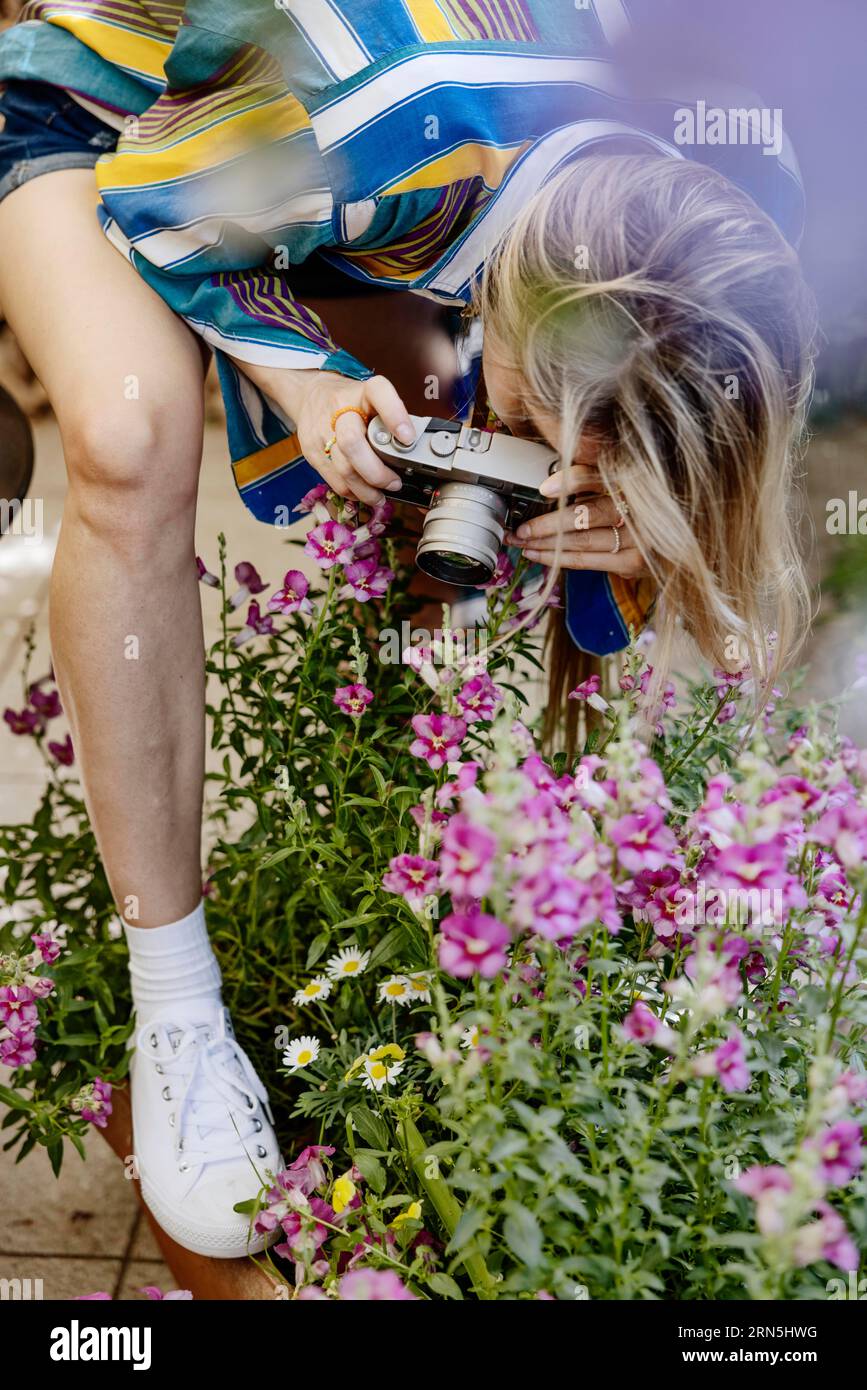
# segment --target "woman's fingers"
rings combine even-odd
[[[400,486],[400,477],[382,462],[368,443],[364,417],[352,410],[340,415],[335,424],[336,445],[332,448],[332,458],[340,459],[344,466],[375,488],[397,490]]]
[[[613,525],[606,525],[583,531],[563,532],[559,538],[559,549],[564,553],[576,552],[597,554],[609,552],[615,553],[623,548],[634,548],[635,542],[628,527],[619,528]],[[545,551],[552,554],[558,549],[558,536],[540,536],[527,542],[521,547],[526,556],[531,551]]]
[[[637,548],[631,545],[623,546],[616,552],[610,548],[605,551],[569,548],[561,550],[558,556],[554,546],[540,546],[534,549],[525,551],[524,556],[528,561],[540,563],[550,567],[556,563],[563,569],[588,570],[613,573],[630,578],[642,577],[650,573],[645,560]]]
[[[592,492],[603,492],[604,488],[599,473],[595,468],[582,464],[573,464],[564,470],[559,469],[549,476],[539,487],[540,494],[548,498],[559,498],[564,492],[569,496],[585,491]]]
[[[519,526],[510,541],[519,545],[525,545],[535,540],[556,535],[562,531],[565,536],[573,531],[586,532],[599,527],[623,526],[623,520],[614,501],[607,495],[596,498],[588,498],[577,504],[571,504],[561,512],[559,508],[535,518]]]
[[[408,413],[395,387],[385,376],[373,376],[362,383],[364,403],[370,415],[379,415],[390,432],[396,435],[401,442],[409,444],[413,441],[415,432]]]
[[[354,467],[341,445],[334,445],[326,465],[316,465],[332,489],[340,496],[353,498],[372,506],[382,502],[384,494]]]

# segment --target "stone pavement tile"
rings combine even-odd
[[[150,1223],[142,1213],[134,1234],[129,1253],[131,1261],[162,1261],[162,1254],[150,1227]]]
[[[38,1146],[18,1165],[8,1153],[0,1158],[3,1200],[0,1204],[0,1250],[23,1256],[62,1253],[67,1256],[89,1255],[121,1258],[127,1250],[138,1208],[132,1185],[124,1178],[122,1165],[99,1135],[89,1134],[86,1141],[88,1158],[83,1162],[71,1148],[65,1154],[59,1180],[53,1177],[46,1151]]]
[[[171,1273],[161,1260],[131,1260],[124,1270],[116,1297],[120,1300],[129,1301],[144,1301],[148,1296],[141,1290],[146,1286],[156,1286],[164,1293],[176,1289],[177,1285]]]
[[[113,1293],[120,1276],[122,1265],[121,1259],[99,1258],[92,1259],[62,1255],[7,1255],[0,1252],[0,1279],[30,1280],[31,1297],[40,1287],[33,1281],[42,1280],[41,1296],[46,1301],[67,1301],[88,1293],[99,1292]]]

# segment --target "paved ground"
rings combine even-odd
[[[0,1158],[0,1278],[43,1279],[44,1297],[61,1299],[102,1289],[122,1298],[134,1298],[142,1285],[154,1283],[167,1290],[172,1284],[116,1159],[96,1134],[92,1134],[86,1166],[74,1154],[67,1157],[59,1182],[52,1178],[45,1153],[39,1149],[17,1167]],[[47,584],[66,485],[56,428],[47,418],[38,424],[36,492],[45,500],[45,540],[39,545],[9,536],[0,545],[0,709],[22,703],[19,673],[26,629],[35,620],[37,640],[36,670],[48,669]],[[227,535],[231,563],[250,558],[266,579],[276,581],[287,567],[285,545],[278,533],[253,521],[238,501],[227,465],[222,433],[216,426],[207,433],[198,522],[198,550],[213,567],[216,563],[216,534],[222,529]],[[824,530],[826,498],[845,495],[851,486],[867,497],[867,423],[850,422],[814,440],[809,457],[810,494],[817,533],[817,563],[833,559],[834,543]],[[812,649],[815,659],[813,687],[821,695],[835,694],[852,677],[856,652],[867,647],[864,611],[856,612],[821,629]],[[28,818],[34,808],[42,781],[41,763],[28,739],[11,737],[0,729],[0,820],[9,823]],[[845,725],[867,742],[867,701],[863,697],[846,712]],[[211,593],[202,594],[208,641],[216,636],[217,606]]]

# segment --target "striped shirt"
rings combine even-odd
[[[340,275],[462,306],[479,271],[525,201],[565,163],[607,139],[629,136],[676,158],[699,155],[753,195],[794,241],[801,231],[802,197],[795,158],[783,133],[773,157],[754,144],[677,145],[676,114],[695,100],[633,101],[621,90],[612,48],[643,0],[461,0],[30,0],[16,25],[0,37],[0,78],[36,79],[62,86],[119,131],[118,147],[96,164],[100,220],[106,235],[163,298],[216,351],[236,483],[247,506],[262,521],[282,520],[317,477],[303,457],[292,422],[235,367],[234,361],[325,369],[362,379],[372,371],[333,341],[326,325],[292,293],[293,269],[315,254]],[[567,580],[568,625],[577,644],[593,651],[618,650],[641,615],[626,583],[575,571]]]

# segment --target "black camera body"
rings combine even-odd
[[[389,495],[427,512],[415,559],[420,569],[433,577],[460,586],[474,586],[488,581],[493,573],[505,531],[550,508],[550,502],[539,494],[538,487],[556,469],[557,453],[546,445],[433,417],[409,416],[416,433],[411,445],[399,442],[377,416],[369,423],[366,437],[377,455],[401,476],[401,490]]]

